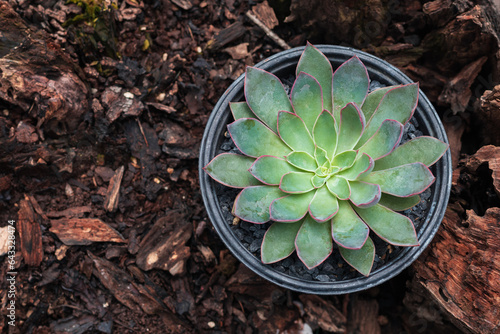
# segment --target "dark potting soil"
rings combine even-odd
[[[360,273],[353,269],[341,256],[335,243],[332,254],[320,265],[310,270],[302,263],[295,252],[284,260],[269,265],[270,268],[282,273],[307,280],[326,282],[339,281],[362,277]],[[223,186],[218,183],[214,183],[216,192],[225,221],[230,225],[234,234],[245,248],[249,250],[253,255],[260,259],[260,249],[265,232],[273,223],[256,224],[245,221],[239,221],[231,213],[235,198],[241,190]],[[390,245],[371,231],[370,236],[375,244],[376,252],[372,272],[385,265],[402,253],[406,247]],[[412,220],[418,233],[430,208],[430,199],[434,186],[432,186],[421,194],[421,201],[414,208],[401,212]],[[417,120],[413,117],[405,126],[400,145],[409,140],[423,135]],[[226,131],[225,137],[220,146],[218,154],[226,152],[241,154]],[[370,91],[384,86],[375,80],[370,83]],[[287,89],[292,86],[294,77],[289,80],[282,80]],[[434,167],[430,169],[435,173]]]

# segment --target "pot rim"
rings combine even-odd
[[[418,232],[420,247],[407,247],[396,257],[371,273],[369,277],[357,277],[349,280],[323,282],[299,278],[279,272],[264,264],[241,244],[223,218],[213,186],[214,182],[202,168],[211,161],[217,151],[221,133],[225,130],[230,115],[228,103],[232,101],[239,101],[243,95],[244,73],[229,86],[220,98],[209,118],[204,133],[200,149],[199,168],[200,186],[204,203],[210,220],[223,242],[236,258],[257,274],[279,286],[303,293],[327,295],[350,293],[368,289],[384,282],[396,276],[416,260],[433,239],[443,219],[450,195],[452,175],[451,151],[449,149],[434,166],[436,179],[431,197],[432,201],[429,211]],[[375,56],[353,48],[333,45],[315,45],[331,62],[340,64],[355,55],[359,57],[368,70],[370,78],[388,85],[413,83],[413,81],[394,66]],[[418,118],[420,128],[424,126],[427,134],[448,143],[445,130],[434,108],[424,93],[420,89],[418,106],[414,116]],[[293,71],[305,46],[280,52],[258,63],[256,67],[275,73],[287,70],[293,65]]]

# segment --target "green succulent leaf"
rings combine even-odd
[[[270,185],[279,185],[284,174],[291,172],[295,172],[300,170],[289,164],[286,160],[272,156],[261,156],[250,166],[249,172],[258,180],[265,184]]]
[[[314,174],[306,172],[289,172],[282,177],[280,184],[280,188],[283,192],[295,194],[305,193],[310,191],[314,189],[313,183],[312,185],[311,180]]]
[[[277,132],[277,125],[278,111],[284,111],[293,112],[290,100],[280,80],[274,75],[266,71],[253,67],[247,67],[246,69],[244,89],[246,100],[253,113],[269,127],[272,131]]]
[[[280,111],[278,118],[278,131],[281,138],[285,143],[295,151],[303,151],[311,154],[314,152],[315,146],[310,134],[301,118],[294,114],[288,112]]]
[[[420,162],[428,166],[433,165],[445,153],[449,146],[449,145],[435,138],[426,136],[422,136],[413,139],[399,146],[390,154],[377,161],[376,162],[374,170],[380,170],[387,169],[414,162]]]
[[[366,68],[356,55],[338,67],[333,75],[332,86],[334,111],[334,115],[337,119],[341,109],[348,103],[353,102],[361,106],[363,103],[367,95],[369,86],[369,78]]]
[[[286,156],[286,161],[297,168],[302,170],[314,172],[317,168],[318,167],[315,159],[309,154],[305,152],[291,152],[290,154]]]
[[[307,45],[299,60],[296,71],[296,76],[299,76],[301,72],[307,73],[314,77],[319,83],[322,88],[323,94],[323,108],[332,111],[332,73],[333,75],[332,67],[329,60],[316,48],[309,43]]]
[[[419,195],[416,195],[408,197],[398,197],[388,194],[382,193],[381,200],[380,198],[379,204],[390,209],[394,211],[404,211],[411,208],[419,203],[421,199]]]
[[[308,215],[305,219],[297,235],[295,243],[298,256],[308,269],[312,269],[320,264],[331,254],[333,247],[333,242],[330,233],[330,224],[324,224],[316,222],[313,218]]]
[[[391,244],[401,246],[418,246],[419,244],[415,229],[411,220],[407,217],[391,210],[378,204],[369,208],[354,208],[358,214],[370,228],[373,231],[384,240]]]
[[[359,179],[371,172],[374,166],[374,162],[372,158],[365,153],[361,154],[358,154],[358,156],[351,168],[349,168],[341,171],[337,174],[350,181]]]
[[[332,165],[335,166],[339,167],[341,169],[346,169],[351,167],[354,163],[357,156],[357,152],[355,151],[345,151],[335,156],[332,162]]]
[[[256,158],[263,155],[272,155],[278,157],[283,157],[291,152],[290,148],[271,130],[261,122],[255,119],[247,118],[245,119],[240,119],[228,125],[228,129],[233,141],[240,151],[246,155]]]
[[[366,120],[369,120],[380,103],[387,91],[396,87],[397,86],[387,86],[389,87],[385,87],[377,89],[368,94],[361,108]]]
[[[242,190],[235,199],[235,203],[233,209],[235,215],[243,220],[255,223],[264,223],[270,220],[269,208],[272,201],[285,195],[278,187],[270,186],[254,186],[252,187],[248,187]]]
[[[235,121],[236,120],[243,118],[256,118],[256,116],[251,110],[246,102],[230,102],[229,104],[231,112]]]
[[[248,170],[252,165],[256,159],[237,154],[227,153],[222,153],[214,158],[204,169],[213,179],[222,184],[230,187],[243,188],[250,186],[259,185],[261,184]]]
[[[335,195],[341,200],[346,200],[350,198],[351,192],[349,185],[349,183],[345,178],[335,175],[333,177],[329,178],[327,182],[326,183],[328,189],[331,193]]]
[[[293,86],[291,93],[291,100],[295,112],[304,122],[310,133],[312,133],[314,125],[323,108],[323,103],[322,88],[316,79],[308,73],[300,72]]]
[[[309,207],[309,212],[313,219],[319,222],[323,222],[333,217],[338,211],[339,206],[337,197],[329,192],[326,187],[322,187],[317,189]]]
[[[363,178],[363,181],[380,185],[382,192],[399,197],[407,197],[422,193],[424,191],[433,183],[435,179],[428,167],[421,163],[417,162],[404,165],[384,170],[376,171]]]
[[[315,156],[316,161],[319,166],[324,166],[324,165],[329,163],[329,162],[326,151],[320,147],[316,146],[314,154]]]
[[[337,143],[336,122],[332,115],[328,111],[324,110],[318,117],[315,123],[313,130],[313,136],[315,144],[326,151],[328,159],[331,160],[335,152],[336,147]]]
[[[279,198],[275,200],[271,203],[270,209],[271,219],[275,221],[284,222],[292,222],[297,221],[303,218],[306,214],[308,210],[309,205],[315,193],[314,191],[310,191],[310,192],[302,194],[294,194]]]
[[[373,241],[369,237],[361,249],[347,249],[339,246],[339,250],[341,255],[345,261],[364,276],[369,276],[374,261],[375,255],[375,247]]]
[[[332,219],[332,236],[334,241],[340,246],[350,249],[360,249],[364,244],[368,237],[369,232],[369,228],[355,212],[351,206],[347,201],[339,201],[339,209],[336,215]]]
[[[359,153],[365,153],[369,155],[372,159],[376,160],[385,156],[391,153],[399,143],[401,139],[403,131],[403,125],[396,121],[388,119],[383,122],[380,126],[376,133],[364,144],[359,148]]]
[[[271,226],[265,233],[261,249],[261,258],[263,263],[268,264],[282,260],[292,254],[295,249],[295,240],[298,232],[303,222],[303,220],[292,223],[286,223],[274,222]]]
[[[356,104],[349,103],[340,111],[340,117],[339,132],[336,153],[337,154],[347,150],[352,150],[358,142],[359,139],[364,130],[365,124],[365,120],[363,114]]]
[[[368,122],[365,130],[358,144],[359,147],[366,142],[377,130],[385,119],[392,119],[404,124],[411,118],[418,102],[419,90],[417,82],[406,85],[398,86],[392,89],[388,90],[382,99],[379,105]]]
[[[349,184],[351,189],[351,193],[350,200],[355,206],[364,208],[372,206],[378,203],[381,197],[381,189],[378,184],[374,184],[368,183],[361,181],[350,181]]]
[[[325,176],[320,176],[316,174],[312,176],[311,181],[311,182],[314,187],[315,188],[319,188],[323,186],[327,180],[327,177]]]

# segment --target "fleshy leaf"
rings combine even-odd
[[[421,199],[419,195],[416,195],[408,197],[398,197],[383,193],[380,200],[379,204],[388,208],[394,211],[404,211],[411,208],[419,203]]]
[[[341,255],[345,261],[364,276],[369,276],[374,261],[375,255],[375,247],[373,241],[369,237],[361,249],[347,249],[339,246],[339,250]]]
[[[289,164],[286,160],[272,156],[261,156],[250,166],[249,172],[258,180],[266,184],[271,185],[279,185],[280,182],[283,175],[289,172],[295,171],[299,171],[298,169]]]
[[[290,100],[280,80],[274,75],[266,71],[253,67],[247,67],[246,69],[244,89],[246,100],[253,113],[269,127],[272,131],[277,132],[277,121],[278,111],[286,111],[293,112]]]
[[[291,152],[290,154],[286,156],[286,161],[297,168],[302,170],[314,172],[317,168],[316,160],[309,154],[305,152]]]
[[[369,84],[369,80],[368,73],[364,65],[357,56],[355,56],[345,62],[339,67],[337,69],[333,75],[332,86],[334,111],[334,116],[337,118],[341,109],[348,103],[353,102],[361,106],[365,99],[368,92]]]
[[[308,215],[305,219],[297,235],[295,243],[298,256],[308,269],[312,269],[320,264],[331,254],[333,247],[333,242],[330,233],[330,224],[326,224],[318,223]]]
[[[359,148],[359,153],[365,153],[369,155],[372,159],[376,160],[385,156],[391,153],[399,143],[401,139],[403,131],[403,125],[396,121],[388,119],[383,122],[380,127],[374,135],[364,144]]]
[[[399,197],[407,197],[422,193],[424,191],[434,182],[435,178],[429,169],[424,164],[417,162],[379,171],[373,172],[362,179],[364,181],[381,185],[381,191]]]
[[[300,72],[295,81],[291,93],[291,99],[293,108],[295,112],[304,122],[310,133],[312,133],[313,127],[318,117],[323,109],[323,101],[322,88],[316,79],[309,74],[302,72]]]
[[[365,125],[365,121],[363,113],[360,110],[357,105],[352,103],[348,103],[340,112],[340,119],[338,139],[336,151],[336,154],[340,153],[347,150],[352,150],[358,142],[359,139],[364,130]]]
[[[377,89],[368,94],[361,108],[366,120],[369,120],[380,103],[386,92],[390,90],[391,89],[395,88],[395,86],[388,86],[390,87],[385,87]]]
[[[342,177],[338,176],[332,176],[327,182],[327,187],[330,192],[335,195],[341,200],[345,200],[349,199],[351,193],[348,181]]]
[[[305,193],[310,191],[314,189],[314,187],[311,182],[311,178],[312,178],[314,174],[306,172],[290,172],[282,176],[280,184],[280,188],[283,192],[296,194]]]
[[[302,194],[296,194],[290,195],[283,197],[277,199],[272,202],[270,208],[271,219],[275,221],[284,222],[292,222],[297,221],[303,218],[307,212],[309,204],[313,197],[315,193],[314,191],[310,191],[310,192]]]
[[[322,187],[317,189],[313,199],[312,200],[309,207],[309,213],[315,220],[319,222],[323,222],[333,217],[338,211],[339,204],[338,203],[337,197],[330,193],[326,187]]]
[[[329,112],[325,110],[318,117],[315,123],[313,131],[313,136],[315,144],[326,151],[328,159],[332,159],[336,148],[337,142],[336,123],[334,118]]]
[[[315,156],[316,161],[319,166],[323,166],[324,165],[328,162],[327,153],[325,150],[320,147],[316,146],[314,154]]]
[[[345,169],[349,168],[353,165],[357,155],[356,151],[345,151],[341,153],[336,155],[333,160],[332,163],[333,166],[337,166],[341,169]]]
[[[381,189],[379,185],[375,184],[368,183],[360,181],[350,181],[349,183],[351,190],[351,194],[350,199],[353,204],[358,207],[369,207],[374,205],[378,203],[381,197]]]
[[[417,82],[406,85],[398,86],[388,91],[384,96],[379,105],[368,122],[365,130],[359,142],[358,146],[360,146],[366,142],[378,129],[384,120],[388,119],[392,119],[404,124],[411,118],[418,102],[419,90]]]
[[[314,187],[314,188],[318,188],[322,187],[327,180],[326,176],[319,176],[315,174],[311,179],[311,182]]]
[[[364,244],[368,237],[369,232],[369,228],[355,212],[351,206],[347,201],[339,201],[339,209],[336,215],[332,219],[332,237],[339,246],[350,249],[360,249]]]
[[[374,162],[372,158],[366,154],[358,154],[358,158],[355,161],[352,167],[346,169],[339,172],[338,175],[348,180],[355,180],[371,172],[374,166]]]
[[[291,223],[286,223],[274,222],[271,226],[265,233],[261,249],[261,258],[263,263],[267,264],[279,261],[291,255],[295,249],[295,241],[298,231],[302,225],[302,221]]]
[[[255,160],[254,158],[232,153],[222,153],[214,158],[204,169],[210,176],[218,182],[229,187],[242,188],[261,184],[248,170]]]
[[[308,153],[313,154],[315,146],[310,134],[301,118],[296,115],[292,113],[279,111],[278,120],[278,132],[282,140],[290,147],[295,151],[303,151]]]
[[[278,187],[270,186],[255,186],[251,187],[247,187],[240,192],[236,198],[233,210],[236,216],[243,220],[255,223],[264,223],[270,220],[269,208],[273,200],[274,200],[285,195]]]
[[[445,153],[449,146],[449,145],[435,138],[426,136],[422,136],[413,139],[397,147],[392,153],[376,162],[374,170],[381,170],[419,161],[427,166],[433,165]]]
[[[256,116],[251,110],[246,102],[230,102],[229,104],[231,112],[235,121],[236,120],[243,118],[257,118]]]
[[[291,152],[290,148],[272,131],[260,121],[250,118],[246,118],[244,119],[240,119],[228,125],[228,129],[233,141],[240,151],[246,155],[256,158],[263,155],[272,155],[278,157],[283,157]]]
[[[391,244],[401,246],[418,246],[419,244],[415,229],[411,220],[407,217],[391,210],[378,204],[369,208],[353,208],[370,228],[373,231],[384,240]]]
[[[323,94],[323,108],[332,111],[332,77],[333,71],[330,62],[322,52],[309,43],[308,43],[298,62],[296,72],[296,76],[299,76],[300,72],[304,72],[309,74],[317,80],[322,88]]]

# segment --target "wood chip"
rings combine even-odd
[[[168,271],[173,275],[179,275],[185,273],[185,264],[190,255],[190,248],[186,246],[186,242],[191,238],[192,232],[192,225],[186,221],[184,216],[176,212],[172,212],[166,216],[159,219],[147,235],[145,236],[140,245],[140,249],[137,255],[137,265],[142,269],[147,271],[156,268]]]
[[[0,256],[1,256],[5,255],[8,251],[9,245],[8,240],[9,242],[9,226],[3,226],[5,227],[0,227]]]
[[[61,241],[68,246],[77,245],[89,245],[94,242],[113,242],[122,243],[126,242],[121,234],[101,220],[96,218],[72,218],[68,219],[52,220],[50,231],[56,234]]]
[[[356,295],[352,303],[352,310],[351,317],[349,320],[347,331],[349,333],[380,334],[381,330],[378,318],[379,306],[377,300],[372,299],[370,300],[365,300],[359,299]]]
[[[244,59],[251,54],[248,51],[248,47],[249,43],[242,43],[236,46],[225,48],[223,51],[227,52],[233,59],[237,60]]]
[[[186,10],[187,10],[191,9],[193,5],[192,5],[191,1],[187,0],[171,0],[171,2],[183,9]]]
[[[124,171],[124,166],[120,166],[115,172],[115,175],[111,179],[108,188],[104,205],[105,210],[109,212],[114,212],[118,208],[119,200],[119,193]]]
[[[420,300],[430,298],[439,305],[441,315],[447,314],[452,322],[465,332],[476,333],[497,333],[499,324],[498,311],[500,307],[500,250],[500,208],[494,207],[488,209],[482,217],[477,215],[473,210],[467,210],[466,214],[467,218],[463,221],[457,213],[449,209],[447,210],[441,226],[432,244],[420,258],[413,264],[416,274],[411,284],[413,290],[423,289],[425,293]]]
[[[331,304],[320,297],[312,295],[303,295],[298,296],[304,305],[304,310],[306,315],[306,319],[309,324],[314,324],[313,328],[317,328],[317,326],[326,331],[336,333],[346,333],[346,323],[347,321],[344,315]]]
[[[27,199],[22,199],[19,204],[20,210],[19,208],[17,226],[20,239],[21,251],[23,257],[26,264],[30,266],[39,266],[43,258],[43,254],[42,237],[40,223],[40,217],[35,212],[29,200]]]
[[[275,27],[279,24],[279,22],[272,7],[269,4],[267,0],[264,1],[252,7],[252,11],[259,20],[268,28],[272,30]]]
[[[89,213],[93,211],[91,206],[79,206],[81,207],[76,207],[65,209],[67,210],[59,211],[50,211],[46,213],[47,217],[54,218],[58,218],[63,217],[67,218],[78,217],[82,217],[85,213]]]
[[[490,145],[484,146],[480,149],[472,156],[467,160],[466,165],[470,171],[476,171],[479,166],[485,163],[488,163],[488,167],[492,172],[493,184],[498,195],[500,196],[500,147]]]

